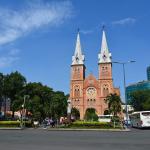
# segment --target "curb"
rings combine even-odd
[[[0,128],[0,130],[24,130],[21,128]]]
[[[55,131],[103,131],[118,132],[129,132],[132,130],[128,129],[88,129],[74,128],[36,128],[36,130],[40,130]],[[35,130],[35,128],[34,128],[0,128],[0,130],[32,130],[30,129]]]
[[[128,132],[132,130],[129,129],[75,129],[71,128],[73,129],[69,128],[67,129],[65,128],[57,128],[53,129],[46,129],[49,131],[107,131],[120,132]]]

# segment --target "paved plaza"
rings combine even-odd
[[[150,130],[140,130],[134,129],[129,132],[125,132],[97,131],[50,131],[42,129],[28,129],[26,130],[0,130],[0,150],[149,150],[150,146]]]

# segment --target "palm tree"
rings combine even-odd
[[[108,109],[110,114],[112,114],[115,118],[118,114],[119,113],[121,112],[121,101],[120,96],[119,96],[115,93],[116,94],[111,94],[107,96],[105,101],[108,105]]]

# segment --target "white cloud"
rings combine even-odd
[[[65,19],[68,19],[72,14],[72,6],[70,1],[65,1],[53,2],[45,3],[41,1],[35,4],[31,3],[30,4],[30,5],[24,9],[16,11],[17,10],[13,10],[2,8],[0,6],[0,34],[0,45],[6,44],[15,40],[19,38],[32,31],[33,30],[37,29],[46,25],[53,26],[57,26],[63,23]]]
[[[18,55],[20,51],[19,49],[12,49],[8,51],[7,54],[4,55],[0,57],[0,68],[8,67],[12,65],[14,63],[20,59],[18,56]]]
[[[136,22],[136,20],[137,19],[133,18],[127,17],[129,18],[120,19],[122,20],[113,21],[112,24],[115,25],[119,25],[132,24]]]
[[[2,56],[4,57],[0,57],[0,68],[8,67],[9,66],[13,63],[17,61],[19,58],[20,57],[6,56]]]

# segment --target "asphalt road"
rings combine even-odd
[[[49,131],[42,129],[28,129],[26,130],[0,130],[0,150],[149,150],[150,148],[150,130],[139,130],[135,129],[129,132],[122,132],[100,131]]]

